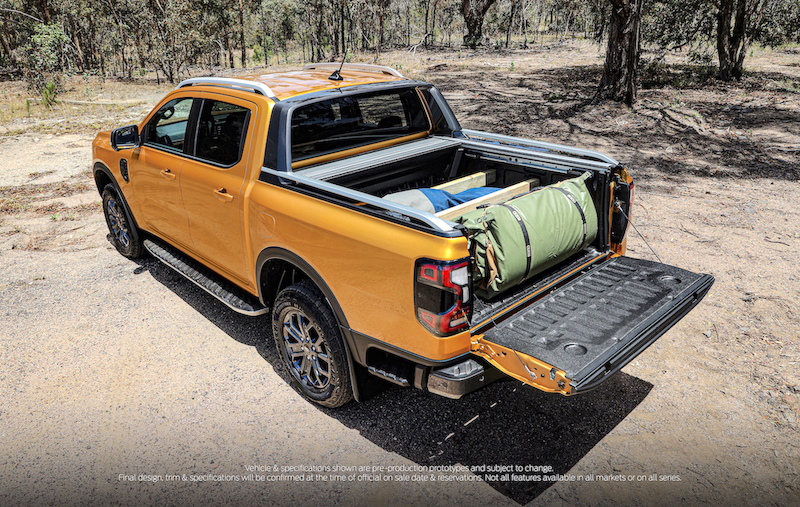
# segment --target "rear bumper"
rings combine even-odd
[[[503,377],[503,373],[491,366],[484,366],[472,358],[452,366],[435,370],[428,376],[427,387],[429,392],[452,399],[457,399]]]

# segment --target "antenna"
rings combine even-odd
[[[342,61],[340,67],[333,72],[328,78],[330,80],[336,81],[340,81],[344,79],[340,76],[340,72],[345,62],[346,58],[347,51],[346,48],[345,49]]]

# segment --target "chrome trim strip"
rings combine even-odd
[[[536,147],[584,157],[592,158],[615,166],[620,164],[616,160],[609,156],[599,152],[562,145],[532,140],[516,137],[490,133],[468,129],[463,129],[461,132],[469,137],[479,137],[491,140],[519,145]]]
[[[313,70],[323,68],[339,69],[341,65],[343,69],[370,71],[375,72],[379,72],[401,78],[406,78],[395,69],[386,66],[358,63],[344,63],[344,64],[333,62],[317,63],[308,64],[303,67],[303,70]]]
[[[199,85],[222,86],[250,90],[263,95],[269,98],[275,98],[274,92],[266,85],[259,82],[247,80],[230,78],[206,77],[196,77],[187,79],[179,83],[176,89],[178,89],[186,86]]]
[[[358,202],[362,202],[399,214],[416,219],[428,225],[436,231],[446,233],[455,231],[453,223],[439,218],[432,214],[373,196],[372,195],[295,173],[286,173],[262,166],[261,172],[299,183],[348,198]]]

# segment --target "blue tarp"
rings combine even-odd
[[[442,190],[427,188],[423,188],[398,192],[383,196],[382,198],[414,208],[433,213],[448,209],[462,203],[479,198],[499,190],[501,188],[487,187],[471,188],[455,194]]]
[[[444,210],[474,199],[476,199],[499,190],[501,188],[487,187],[480,187],[466,190],[456,194],[452,194],[447,191],[429,188],[423,188],[419,189],[432,203],[436,212]]]

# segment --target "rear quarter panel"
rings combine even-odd
[[[250,232],[254,258],[265,248],[276,247],[285,249],[301,257],[323,278],[341,307],[351,329],[396,347],[432,360],[445,360],[470,351],[469,331],[445,338],[434,337],[419,324],[415,314],[414,291],[414,263],[418,258],[425,257],[440,260],[453,260],[468,256],[466,238],[444,238],[388,221],[268,183],[259,182],[253,187],[249,211]]]

